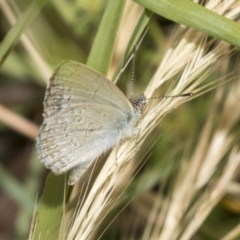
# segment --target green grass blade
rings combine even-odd
[[[27,9],[25,12],[17,22],[11,29],[7,34],[3,40],[0,46],[0,64],[2,64],[11,50],[15,45],[19,39],[21,35],[28,27],[37,15],[40,12],[44,5],[48,0],[36,0],[32,2],[32,3]]]
[[[199,30],[209,35],[217,38],[239,47],[240,45],[240,28],[239,24],[213,12],[191,1],[187,0],[133,0],[148,9],[168,19]]]
[[[47,178],[46,183],[38,208],[35,218],[36,227],[34,231],[34,235],[32,239],[36,240],[41,239],[58,239],[60,231],[60,228],[63,211],[64,205],[64,196],[67,196],[70,189],[68,186],[64,189],[65,184],[66,180],[66,175],[56,176],[50,172]],[[66,194],[63,194],[65,190]]]
[[[106,75],[108,71],[112,58],[115,44],[119,27],[125,4],[126,0],[110,0],[103,17],[96,36],[94,42],[91,52],[88,59],[87,64],[88,65],[98,71],[104,75]]]

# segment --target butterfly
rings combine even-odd
[[[37,138],[37,144],[38,156],[45,166],[57,175],[65,172],[71,170],[70,176],[68,182],[69,186],[75,184],[82,175],[93,162],[100,156],[107,151],[119,145],[125,140],[139,133],[139,129],[135,127],[141,116],[141,109],[146,103],[146,98],[143,94],[136,98],[127,98],[118,87],[101,74],[87,66],[77,62],[71,61],[65,61],[57,67],[49,81],[46,92],[44,102],[44,120]]]

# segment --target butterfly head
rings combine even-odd
[[[144,94],[142,94],[138,97],[133,97],[129,99],[132,104],[137,111],[141,111],[141,109],[142,109],[145,104],[146,106],[146,98]]]

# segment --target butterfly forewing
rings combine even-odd
[[[68,108],[70,103],[72,107],[80,102],[85,103],[89,102],[94,103],[102,104],[115,107],[122,111],[126,109],[132,108],[131,104],[122,92],[113,84],[107,80],[104,76],[90,68],[85,65],[72,61],[66,61],[61,64],[55,71],[53,75],[50,80],[45,99],[44,103],[45,113],[48,116],[50,116],[62,108]]]

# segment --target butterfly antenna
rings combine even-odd
[[[131,81],[131,97],[133,97],[133,89],[134,85],[135,73],[135,63],[136,53],[137,49],[135,44],[134,49],[132,60],[132,66]]]
[[[187,93],[176,95],[168,95],[156,97],[146,98],[146,100],[157,99],[162,98],[160,99],[166,98],[170,98],[185,97],[190,97],[194,95],[194,93],[190,92],[192,93]]]

